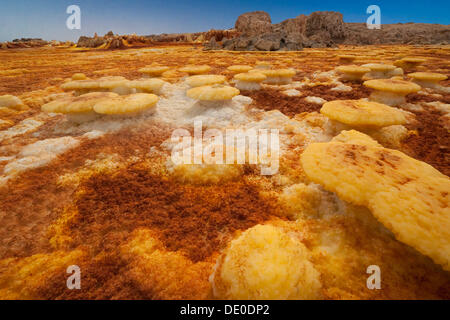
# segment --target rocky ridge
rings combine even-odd
[[[310,48],[333,47],[340,44],[357,45],[396,44],[450,44],[450,26],[446,25],[414,23],[382,25],[381,30],[371,30],[363,23],[345,23],[342,14],[338,12],[314,12],[308,16],[300,15],[295,18],[285,20],[277,24],[272,24],[269,13],[260,11],[241,14],[234,25],[239,36],[220,43],[213,41],[205,45],[206,49],[247,50],[275,51],[280,50],[300,50],[305,47]]]

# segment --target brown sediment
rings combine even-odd
[[[424,95],[416,93],[410,94],[406,96],[406,99],[408,103],[414,103],[412,104],[423,102],[433,102],[438,101],[446,104],[450,104],[450,94],[444,94],[436,92],[442,97],[437,96],[439,97],[428,95]]]
[[[129,299],[133,300],[150,299],[155,297],[150,293],[141,291],[138,284],[134,283],[131,278],[127,276],[128,270],[128,262],[121,257],[119,251],[112,251],[98,256],[87,261],[83,261],[78,265],[82,271],[82,285],[81,290],[68,290],[66,284],[68,274],[60,273],[54,275],[45,283],[36,289],[41,299],[94,299],[115,299]]]
[[[305,100],[306,97],[311,96],[319,97],[328,101],[350,99],[357,99],[364,98],[369,96],[369,89],[359,85],[353,85],[354,90],[348,92],[330,91],[334,86],[319,85],[314,87],[301,88],[302,96],[288,96],[280,91],[275,89],[267,88],[263,90],[253,91],[241,91],[241,94],[251,97],[254,100],[250,107],[255,107],[266,111],[277,110],[290,117],[303,112],[318,112],[321,108],[321,104],[312,103]]]
[[[106,250],[115,248],[122,237],[116,238],[114,234],[126,234],[139,227],[145,227],[157,231],[157,235],[169,251],[181,251],[194,262],[201,261],[225,246],[227,239],[237,230],[244,230],[267,219],[271,216],[278,215],[277,200],[260,196],[258,187],[243,181],[226,183],[218,185],[200,186],[183,184],[166,177],[151,175],[147,170],[135,167],[130,167],[118,172],[113,176],[94,176],[82,186],[83,194],[76,201],[77,215],[70,224],[71,234],[75,241],[75,245],[89,243],[93,250]]]
[[[125,129],[92,140],[84,139],[79,146],[66,152],[53,161],[47,166],[26,171],[11,179],[6,186],[0,189],[0,250],[0,259],[15,256],[22,257],[50,250],[46,233],[48,227],[57,217],[63,206],[70,202],[74,191],[73,187],[67,186],[62,187],[57,184],[57,180],[60,175],[82,166],[86,161],[95,159],[99,153],[116,154],[125,159],[131,156],[143,156],[148,153],[152,146],[158,146],[170,136],[170,129],[160,125],[149,125],[149,127],[136,131]]]
[[[408,126],[408,129],[417,130],[418,134],[417,135],[413,134],[409,135],[403,142],[404,151],[411,156],[427,163],[431,165],[446,175],[450,177],[450,133],[446,128],[443,122],[440,118],[442,113],[430,108],[424,111],[413,111],[418,121],[413,125]]]
[[[341,100],[350,100],[357,99],[368,98],[370,94],[370,90],[362,85],[348,82],[349,83],[344,83],[348,86],[351,86],[353,90],[348,92],[342,91],[335,91],[331,90],[336,86],[326,85],[321,85],[312,87],[308,87],[301,90],[304,96],[312,96],[319,97],[328,101]]]
[[[312,112],[320,110],[321,106],[317,104],[311,103],[305,101],[304,97],[291,97],[284,94],[277,90],[271,89],[263,89],[265,90],[251,91],[241,91],[241,94],[251,97],[253,100],[249,107],[254,108],[255,107],[267,111],[274,110],[278,110],[287,116],[292,117],[299,113],[306,112]]]

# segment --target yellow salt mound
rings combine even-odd
[[[361,100],[335,100],[337,101],[328,102],[323,105],[320,112],[329,118],[349,125],[362,126],[382,127],[387,126],[406,123],[406,119],[403,113],[397,109],[383,104]]]
[[[186,83],[191,87],[196,87],[208,85],[221,84],[225,82],[226,81],[226,77],[221,75],[193,75],[195,76],[191,76],[186,79]]]
[[[234,65],[230,66],[226,69],[228,70],[235,73],[244,73],[249,71],[253,69],[253,67],[246,65]]]
[[[229,86],[221,85],[214,85],[212,86],[202,86],[190,89],[187,92],[187,96],[193,99],[204,101],[217,101],[230,100],[241,92],[237,89]]]
[[[161,93],[161,91],[163,87],[167,82],[164,81],[160,79],[154,78],[150,78],[152,79],[146,79],[129,81],[128,85],[131,89],[132,88],[136,89],[137,93],[152,93],[157,94]]]
[[[92,92],[75,97],[65,98],[52,101],[46,104],[41,107],[42,111],[49,113],[61,113],[65,114],[78,113],[83,113],[92,111],[95,104],[101,101],[106,100],[117,98],[119,94],[108,92]]]
[[[305,173],[309,179],[324,186],[324,188],[335,193],[344,200],[355,204],[368,207],[376,218],[395,234],[397,239],[415,248],[432,259],[446,270],[450,271],[450,210],[449,201],[450,179],[426,163],[414,159],[399,151],[376,146],[370,139],[358,139],[364,142],[350,138],[347,143],[338,142],[339,138],[334,141],[327,143],[316,143],[309,145],[301,156],[301,160]]]
[[[189,65],[179,69],[179,71],[187,73],[190,75],[195,75],[204,74],[208,73],[211,69],[211,67],[207,65]]]
[[[125,96],[118,96],[114,98],[106,100],[102,100],[94,105],[94,111],[101,114],[116,115],[136,114],[149,109],[154,109],[156,104],[158,100],[158,96],[153,94],[141,93],[138,93]]]
[[[27,108],[19,98],[15,96],[11,95],[1,95],[0,98],[0,108],[9,108],[9,109],[18,111],[27,109]]]
[[[296,240],[279,228],[268,225],[258,225],[246,231],[231,243],[217,262],[215,270],[210,279],[215,297],[222,299],[261,299],[265,300],[272,299],[320,299],[321,291],[320,276],[309,259],[309,251],[300,241]]]

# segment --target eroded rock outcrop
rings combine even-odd
[[[275,51],[280,50],[300,50],[305,47],[309,48],[332,47],[342,44],[360,45],[383,44],[450,44],[450,26],[434,24],[414,24],[416,23],[383,25],[381,30],[369,30],[365,23],[345,23],[341,13],[328,11],[312,13],[308,16],[300,15],[277,24],[271,24],[270,14],[262,11],[243,13],[236,21],[235,28],[240,35],[221,43],[216,42],[205,44],[205,49],[250,50]]]
[[[431,24],[400,24],[382,25],[382,30],[369,30],[364,23],[345,23],[341,13],[328,11],[312,13],[308,16],[302,14],[294,18],[287,19],[277,24],[272,24],[270,15],[263,11],[255,11],[242,14],[236,20],[234,29],[224,30],[210,30],[205,32],[162,34],[139,37],[135,35],[119,36],[110,31],[104,37],[80,37],[77,45],[80,47],[116,49],[137,46],[148,46],[160,43],[197,43],[204,44],[205,50],[225,49],[230,50],[272,51],[283,50],[299,50],[306,48],[334,47],[340,44],[362,45],[381,44],[450,44],[450,26]]]
[[[14,39],[13,41],[0,43],[0,49],[5,49],[28,48],[34,48],[48,46],[71,46],[74,44],[73,43],[69,41],[63,42],[55,40],[50,41],[46,41],[42,39],[38,38],[22,38],[20,39]]]
[[[266,33],[270,33],[272,30],[272,25],[270,16],[267,12],[261,11],[257,11],[253,12],[245,13],[239,16],[235,24],[236,31],[247,37],[257,36]]]

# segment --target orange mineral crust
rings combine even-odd
[[[377,45],[306,49],[294,52],[203,50],[203,43],[162,43],[132,46],[127,40],[118,48],[43,47],[0,50],[0,299],[450,299],[450,197],[450,138],[449,79],[443,80],[401,97],[389,84],[407,82],[417,89],[413,73],[450,75],[450,52],[448,46]],[[226,141],[205,135],[209,128],[224,135],[227,130],[269,130],[277,134],[279,149],[257,156],[257,162],[210,163],[206,152],[217,146],[226,147]],[[363,85],[378,73],[359,74],[357,81],[346,81],[338,71],[348,64],[344,56],[351,56],[351,64],[363,72],[368,66],[394,65],[393,80],[383,78],[376,90]],[[67,266],[78,265],[81,271],[81,290],[67,289]],[[378,266],[381,271],[381,289],[368,289],[368,266]],[[180,163],[180,151],[192,151],[201,139],[203,153]],[[274,173],[262,176],[262,161],[273,159]],[[197,131],[197,123],[202,122],[202,138],[189,140]],[[172,136],[181,129],[186,140]],[[407,63],[408,56],[422,63]],[[249,153],[232,145],[232,151]],[[373,101],[381,98],[392,106]],[[210,156],[222,153],[214,149]]]
[[[158,237],[169,251],[181,251],[194,262],[202,261],[224,245],[227,238],[236,230],[244,230],[277,214],[276,200],[260,196],[258,188],[247,183],[227,183],[217,186],[201,186],[181,185],[177,182],[166,178],[149,175],[147,170],[128,168],[126,170],[115,173],[113,177],[93,176],[82,188],[82,195],[75,203],[78,213],[70,224],[71,231],[77,244],[90,243],[101,251],[104,239],[97,236],[107,230],[113,234],[115,229],[121,233],[140,227],[144,227],[156,230]]]

